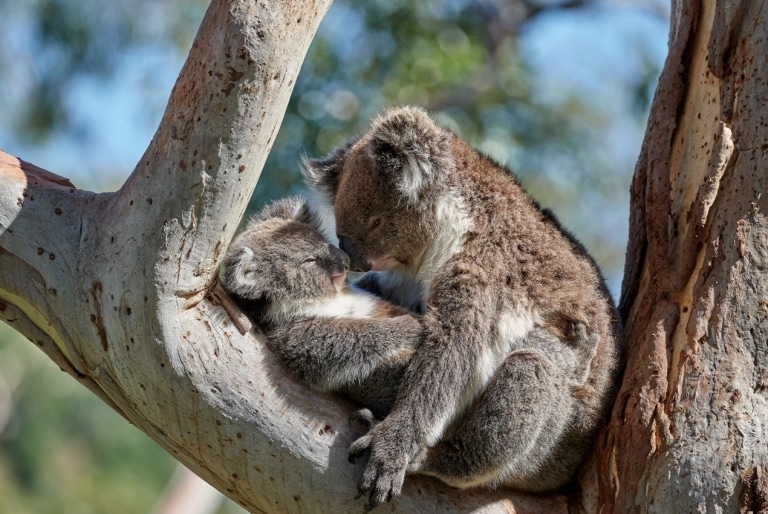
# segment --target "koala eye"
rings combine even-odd
[[[317,260],[317,258],[313,256],[309,256],[301,263],[304,265],[306,265],[315,263]]]
[[[382,219],[380,216],[376,216],[369,221],[369,227],[371,231],[375,230],[380,227],[382,223]]]

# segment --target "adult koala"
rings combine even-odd
[[[585,250],[524,192],[513,174],[477,152],[450,131],[438,126],[419,107],[396,108],[374,120],[369,131],[331,153],[326,159],[306,162],[305,173],[308,184],[334,208],[339,245],[352,258],[352,269],[373,270],[360,283],[380,295],[424,312],[425,339],[410,363],[391,414],[349,448],[352,460],[369,450],[371,455],[358,485],[361,493],[369,492],[369,509],[399,494],[406,472],[433,475],[455,487],[508,486],[527,491],[549,491],[570,481],[613,401],[621,347],[619,318],[598,269]]]

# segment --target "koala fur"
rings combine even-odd
[[[391,414],[350,447],[351,458],[371,453],[358,486],[362,494],[369,491],[369,508],[399,494],[406,472],[433,475],[455,487],[506,486],[539,493],[565,485],[573,476],[613,402],[621,350],[621,329],[618,315],[597,266],[582,247],[528,196],[512,173],[483,156],[451,132],[438,126],[419,107],[396,108],[374,120],[369,130],[323,159],[305,162],[305,177],[309,186],[333,207],[341,249],[350,256],[353,269],[373,271],[363,280],[367,288],[387,298],[423,311],[424,340],[409,364]]]
[[[407,364],[421,340],[422,332],[419,321],[405,310],[394,306],[365,291],[350,288],[345,281],[350,260],[343,252],[328,242],[322,233],[317,215],[299,198],[287,198],[269,205],[250,221],[245,229],[232,243],[225,257],[220,276],[221,284],[250,318],[264,330],[271,348],[297,377],[315,390],[339,392],[370,409],[375,416],[382,418],[390,411]]]

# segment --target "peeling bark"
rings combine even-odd
[[[765,299],[768,292],[765,257],[768,253],[768,204],[765,198],[768,130],[765,121],[768,68],[764,50],[768,27],[763,2],[680,2],[675,4],[670,51],[655,98],[645,140],[632,186],[631,230],[621,308],[627,327],[627,370],[604,445],[600,449],[602,474],[613,468],[613,479],[602,482],[601,502],[613,512],[739,512],[745,504],[740,494],[757,502],[766,494],[765,479],[757,479],[767,460],[768,408],[765,384],[768,376],[768,323]]]

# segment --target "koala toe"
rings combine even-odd
[[[349,462],[354,464],[356,460],[362,457],[368,450],[370,446],[372,439],[372,435],[368,434],[359,438],[354,442],[353,442],[348,451],[348,456]]]
[[[349,425],[354,429],[366,435],[378,422],[373,414],[369,409],[364,408],[353,412],[350,416],[348,420]]]
[[[367,512],[380,505],[386,502],[390,502],[394,497],[400,495],[405,475],[404,469],[386,466],[377,468],[376,472],[364,475],[368,480],[372,480],[369,487],[370,491],[368,501],[365,507]]]

